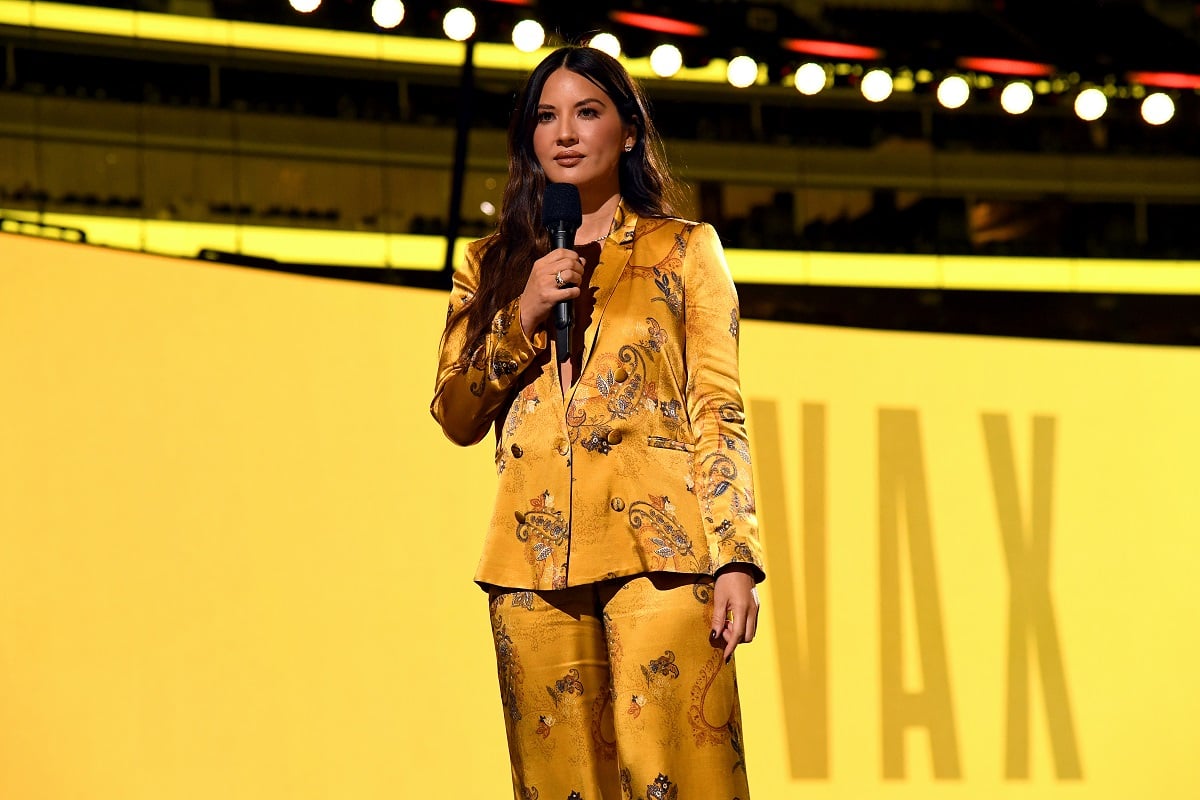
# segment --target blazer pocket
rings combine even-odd
[[[678,440],[657,436],[647,436],[647,444],[649,447],[672,450],[691,453],[695,447],[688,443]]]

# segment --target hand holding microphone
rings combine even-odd
[[[583,276],[583,264],[574,250],[574,236],[582,222],[581,200],[576,186],[569,184],[549,184],[546,188],[543,204],[543,221],[551,240],[551,252],[534,262],[521,303],[522,325],[527,335],[531,334],[545,319],[553,306],[556,349],[558,362],[569,359],[571,330],[573,323],[573,300],[581,294],[578,286]]]

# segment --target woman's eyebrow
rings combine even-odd
[[[598,104],[603,106],[606,105],[603,100],[596,98],[586,98],[575,103],[574,107],[578,108],[593,103]],[[540,110],[554,110],[557,106],[547,103],[539,103],[537,107]]]

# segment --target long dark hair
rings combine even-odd
[[[531,73],[517,99],[508,131],[508,177],[502,200],[498,229],[483,245],[478,288],[469,311],[464,357],[476,348],[497,312],[523,292],[533,262],[549,251],[549,239],[541,224],[542,199],[547,179],[534,151],[533,138],[543,86],[552,73],[562,67],[583,76],[605,92],[614,102],[623,123],[635,126],[637,133],[632,150],[621,155],[619,166],[620,191],[625,203],[642,217],[662,217],[676,215],[682,195],[666,164],[661,140],[648,113],[648,103],[643,91],[617,60],[591,47],[565,46],[548,55]]]

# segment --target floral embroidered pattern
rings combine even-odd
[[[729,457],[721,453],[711,453],[704,456],[702,469],[704,480],[701,497],[702,507],[707,521],[714,522],[712,518],[712,510],[715,499],[721,497],[732,487],[738,476],[737,468]]]
[[[590,729],[593,746],[601,759],[611,760],[616,758],[617,749],[615,739],[611,740],[604,738],[603,727],[611,701],[611,693],[607,691],[600,691],[593,703]]]
[[[677,800],[678,796],[678,786],[672,783],[666,775],[660,773],[652,783],[648,785],[645,800]]]
[[[498,675],[503,709],[513,724],[524,718],[518,707],[518,699],[523,681],[523,671],[516,656],[512,640],[507,631],[507,627],[498,613],[493,613],[494,638],[496,646]]]
[[[652,302],[664,302],[674,318],[680,318],[682,313],[684,301],[682,280],[677,272],[654,267],[654,282],[663,297],[652,298]]]
[[[563,513],[554,508],[554,499],[548,490],[541,495],[530,499],[528,512],[517,512],[516,538],[526,544],[526,559],[534,569],[536,581],[540,584],[548,570],[551,575],[553,588],[566,588],[566,563],[565,548],[568,536],[568,526]]]
[[[648,501],[636,501],[629,506],[628,517],[630,526],[643,534],[646,549],[659,559],[652,569],[665,569],[669,566],[676,571],[686,571],[707,572],[708,556],[697,558],[690,536],[674,515],[675,508],[667,496],[651,496]]]
[[[639,342],[640,346],[648,351],[657,353],[661,351],[668,339],[668,333],[654,317],[647,317],[647,337]]]
[[[643,669],[648,681],[652,675],[660,675],[672,678],[678,678],[680,675],[679,667],[675,664],[675,653],[670,650],[666,650],[663,655],[651,660],[647,668]]]
[[[549,715],[539,715],[539,723],[535,731],[539,735],[543,738],[548,738],[552,727],[554,725],[555,721],[554,717]]]
[[[700,671],[699,675],[692,689],[692,702],[688,711],[688,716],[696,746],[716,746],[729,745],[733,750],[737,759],[732,769],[745,769],[738,705],[734,703],[726,720],[715,722],[708,718],[706,706],[708,699],[708,695],[724,664],[720,651],[716,651]],[[736,681],[734,687],[736,693]]]
[[[596,452],[602,455],[606,455],[610,452],[611,448],[608,441],[608,436],[612,430],[606,426],[598,426],[592,430],[586,438],[581,439],[579,443],[587,450],[591,452]]]
[[[582,446],[590,452],[606,455],[621,441],[621,434],[613,435],[615,423],[625,421],[641,413],[645,407],[643,399],[646,364],[643,354],[634,345],[623,345],[616,354],[607,356],[597,369],[593,383],[596,393],[590,397],[582,393],[583,385],[579,385],[574,399],[567,410],[566,419],[572,441]]]
[[[565,676],[555,682],[555,690],[559,695],[564,694],[575,694],[582,695],[584,692],[584,686],[580,679],[580,673],[578,669],[572,667]]]
[[[739,336],[740,327],[738,310],[736,307],[730,310],[730,322],[729,329],[731,336],[737,339]]]

